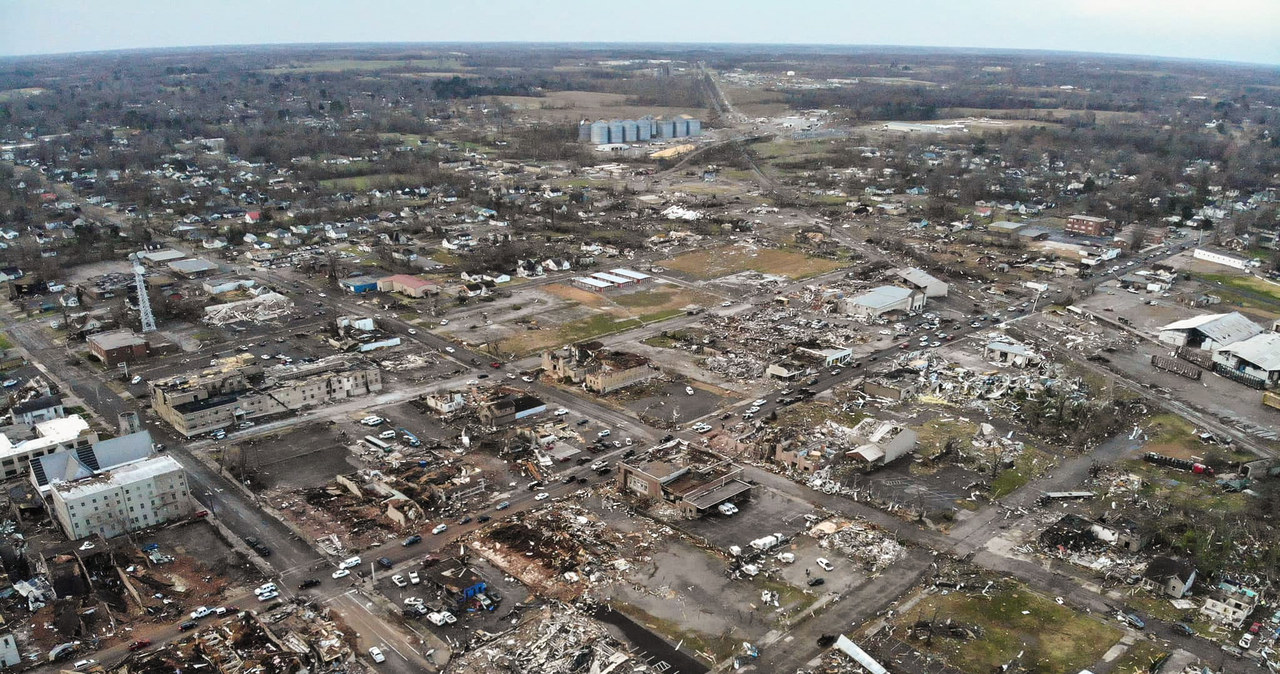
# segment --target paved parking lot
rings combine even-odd
[[[335,427],[325,423],[314,423],[294,428],[283,435],[249,439],[246,443],[240,443],[242,451],[247,451],[246,460],[258,487],[289,489],[324,486],[335,476],[355,471],[355,464],[346,445],[335,431]]]
[[[726,402],[726,399],[707,390],[694,386],[694,395],[687,395],[686,384],[682,382],[667,382],[648,395],[627,402],[624,406],[645,418],[651,418],[676,423],[681,423],[702,417],[714,411]]]
[[[731,516],[724,516],[717,512],[696,520],[688,520],[675,523],[679,528],[721,550],[725,550],[734,545],[746,548],[751,541],[773,533],[781,533],[792,536],[806,527],[804,515],[814,513],[811,506],[757,485],[753,492],[750,500],[739,505],[741,511]]]
[[[844,557],[837,551],[820,548],[816,540],[806,535],[795,536],[789,543],[769,553],[769,557],[776,559],[777,553],[788,552],[795,555],[795,562],[788,564],[777,562],[776,566],[782,579],[788,583],[797,587],[807,587],[810,580],[818,578],[823,579],[823,585],[811,588],[817,595],[826,592],[845,593],[867,581],[868,577],[853,561]],[[833,570],[827,571],[818,566],[816,562],[818,558],[825,558],[833,565]]]

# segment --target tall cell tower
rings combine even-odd
[[[138,305],[140,315],[141,329],[142,333],[155,332],[157,328],[150,304],[144,276],[145,270],[137,253],[130,255],[133,265]]]

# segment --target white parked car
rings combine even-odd
[[[208,607],[201,606],[196,609],[190,613],[190,617],[194,620],[203,618],[211,614],[212,612]]]
[[[408,606],[420,606],[424,604],[424,600],[418,597],[406,597],[404,600],[404,604]]]
[[[416,329],[411,328],[408,330],[408,334],[412,335],[416,335],[417,333]]]
[[[695,394],[695,392],[693,388],[689,386],[686,386],[685,391],[687,395],[691,396]]]
[[[450,321],[447,319],[442,319],[439,324],[442,326],[444,326],[448,325]]]
[[[554,413],[555,416],[564,416],[570,413],[566,408],[558,408]]]
[[[255,594],[262,594],[277,591],[277,586],[273,583],[267,583],[255,589]]]
[[[829,572],[834,570],[834,565],[826,559],[820,557],[815,560],[816,565],[824,570]]]
[[[416,571],[410,571],[408,575],[409,576],[409,580],[411,584],[416,585],[420,583],[420,577]]]
[[[609,429],[606,429],[599,431],[597,435],[601,438],[609,436],[611,434],[611,430]]]
[[[451,354],[456,352],[456,349],[450,346],[444,347],[446,352]]]
[[[391,580],[398,587],[402,588],[407,586],[408,584],[405,579],[402,575],[394,575]]]
[[[442,523],[433,528],[431,533],[434,535],[440,534],[447,530],[447,525]]]
[[[258,595],[259,601],[264,602],[277,598],[280,595],[275,591],[265,593]]]
[[[345,568],[341,568],[332,573],[332,578],[337,579],[346,577],[350,575],[350,570]]]
[[[382,663],[386,660],[385,656],[380,649],[376,646],[369,648],[369,652],[370,656],[374,661],[376,663]]]
[[[540,501],[545,500],[550,497],[550,494],[546,492],[541,492],[535,496],[535,501]]]
[[[344,560],[340,563],[339,568],[346,569],[353,568],[360,565],[362,561],[359,556],[354,556]]]

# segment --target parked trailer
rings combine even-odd
[[[1265,391],[1262,396],[1262,404],[1273,408],[1280,409],[1280,396],[1270,391]]]
[[[389,453],[391,450],[391,446],[387,443],[371,435],[365,435],[363,441],[372,447]]]
[[[1190,471],[1197,474],[1201,474],[1210,476],[1214,475],[1214,470],[1210,467],[1200,463],[1159,454],[1152,452],[1148,452],[1143,455],[1144,460],[1151,463]]]

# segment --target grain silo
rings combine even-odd
[[[654,119],[650,116],[646,116],[637,120],[638,128],[638,140],[643,141],[649,141],[654,134]]]
[[[609,133],[607,142],[612,143],[620,143],[624,142],[624,132],[622,120],[613,120],[608,123],[608,129]]]
[[[590,128],[590,142],[593,144],[607,144],[609,141],[609,124],[605,121],[599,120],[591,123]]]
[[[701,121],[697,119],[688,119],[688,136],[698,136],[702,133],[701,125]]]
[[[638,138],[638,126],[636,120],[624,120],[621,122],[623,133],[622,142],[635,142]]]

